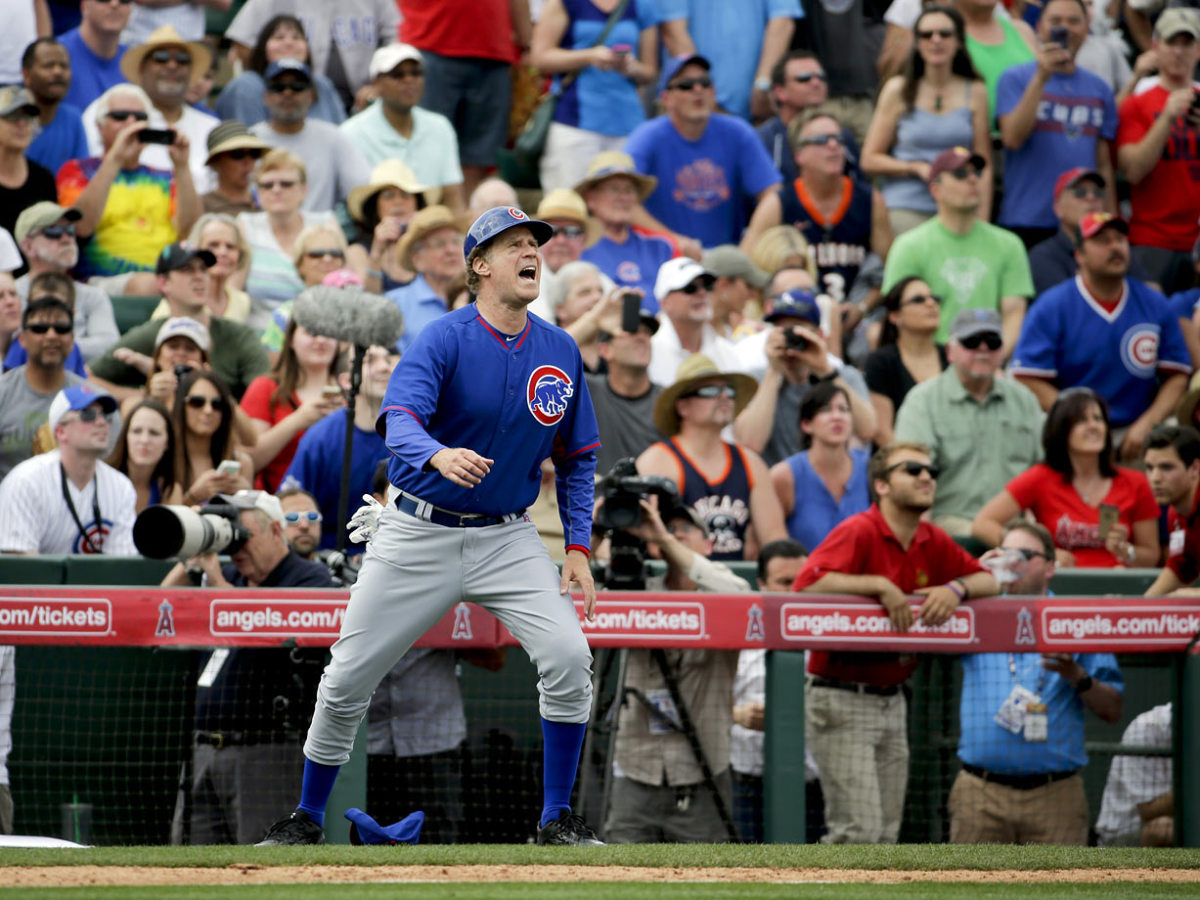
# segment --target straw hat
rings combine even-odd
[[[575,186],[575,191],[582,197],[589,190],[607,178],[618,176],[627,177],[634,181],[639,197],[639,201],[644,201],[654,190],[658,182],[657,178],[637,172],[631,155],[620,151],[605,151],[594,156],[589,164],[585,178]]]
[[[164,25],[152,31],[145,42],[127,50],[122,57],[120,63],[120,70],[125,79],[134,84],[140,84],[140,70],[145,57],[159,48],[170,47],[181,47],[187,49],[191,56],[191,66],[189,76],[189,85],[194,85],[210,68],[212,58],[210,50],[203,43],[186,41],[172,25]]]
[[[569,188],[559,188],[550,191],[544,196],[536,210],[536,218],[541,220],[556,219],[564,219],[577,222],[585,228],[587,244],[591,244],[600,237],[600,224],[589,216],[585,202],[577,192]]]
[[[368,200],[389,187],[401,190],[408,194],[417,196],[420,205],[420,196],[428,188],[420,184],[411,168],[399,159],[386,159],[375,166],[371,173],[368,183],[354,188],[350,191],[347,201],[347,209],[353,219],[359,222],[365,221],[364,209]]]
[[[742,373],[722,372],[707,355],[696,353],[687,358],[678,368],[675,382],[660,393],[655,402],[653,415],[655,424],[662,434],[669,437],[679,433],[680,421],[676,408],[676,401],[702,382],[718,377],[734,387],[736,394],[734,401],[736,415],[747,405],[757,389],[759,383],[752,377]]]
[[[411,257],[411,252],[414,244],[434,232],[444,228],[449,228],[462,232],[461,221],[448,207],[441,205],[434,205],[421,210],[414,215],[405,233],[398,243],[396,250],[397,258],[403,267],[411,271],[415,271]]]
[[[264,155],[272,147],[254,136],[244,124],[236,120],[226,120],[215,126],[209,134],[207,140],[208,153],[205,164],[210,165],[217,156],[223,153],[240,149],[257,151]]]

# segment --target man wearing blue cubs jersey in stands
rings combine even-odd
[[[1051,0],[1045,4],[1037,27],[1042,43],[1037,60],[1012,66],[1001,75],[996,90],[996,114],[1004,146],[1004,187],[998,222],[1021,236],[1028,248],[1054,234],[1057,228],[1052,193],[1058,174],[1075,167],[1094,168],[1109,186],[1114,184],[1110,143],[1116,139],[1117,113],[1112,90],[1100,77],[1076,65],[1075,58],[1088,35],[1089,11],[1083,0]],[[1116,209],[1115,190],[1108,188],[1106,207]]]
[[[1122,460],[1138,459],[1149,431],[1171,414],[1183,390],[1192,364],[1177,321],[1163,295],[1127,275],[1130,258],[1127,222],[1119,217],[1101,212],[1086,214],[1080,222],[1076,253],[1080,274],[1042,294],[1027,314],[1013,356],[1012,373],[1036,394],[1043,409],[1049,409],[1061,390],[1077,386],[1088,386],[1104,397],[1109,406],[1114,435]]]
[[[539,295],[540,247],[554,230],[516,208],[494,207],[475,220],[466,237],[467,287],[478,300],[427,325],[393,373],[377,425],[390,451],[388,505],[360,510],[354,518],[372,538],[320,687],[305,750],[306,761],[300,806],[272,826],[263,845],[322,843],[325,810],[339,767],[348,761],[356,733],[377,684],[414,642],[458,602],[474,601],[492,612],[518,638],[538,670],[544,746],[544,805],[536,834],[538,844],[599,845],[594,832],[570,808],[570,798],[591,707],[591,656],[567,588],[573,580],[581,586],[586,616],[594,615],[595,590],[588,563],[598,433],[578,348],[562,330],[526,313],[527,306]],[[538,498],[542,459],[554,463],[567,554],[560,577],[525,509]]]
[[[658,312],[658,302],[653,293],[657,271],[663,263],[677,255],[675,246],[668,236],[646,231],[631,225],[639,205],[657,186],[657,178],[638,173],[630,156],[624,152],[610,151],[596,155],[589,164],[586,178],[574,187],[576,192],[583,197],[591,214],[603,229],[600,237],[583,251],[580,258],[592,263],[619,285],[644,290],[643,306],[653,313]]]
[[[634,222],[647,228],[668,228],[674,233],[692,238],[706,248],[738,241],[745,225],[747,200],[759,203],[772,194],[782,179],[754,130],[742,119],[714,112],[716,104],[709,60],[694,54],[670,60],[665,64],[660,97],[666,114],[642,124],[630,134],[626,148],[641,173],[655,176],[659,182],[644,204],[644,217]]]

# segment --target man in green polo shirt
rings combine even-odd
[[[242,324],[210,314],[207,303],[209,277],[208,268],[215,264],[215,258],[211,252],[175,242],[163,249],[156,263],[157,281],[169,308],[169,316],[190,318],[208,327],[212,346],[209,363],[212,371],[226,381],[236,397],[240,398],[251,380],[269,369],[269,360],[256,332]],[[135,362],[138,354],[150,358],[154,352],[157,335],[163,320],[155,319],[132,328],[100,358],[92,360],[88,366],[91,376],[122,402],[130,396],[140,395],[140,387],[146,383],[147,375]]]
[[[933,522],[955,536],[970,535],[973,516],[1014,477],[1042,459],[1041,433],[1044,414],[1033,392],[1009,378],[996,376],[1003,354],[1001,317],[993,310],[968,309],[960,312],[950,326],[947,353],[951,365],[939,376],[915,386],[902,401],[895,427],[895,440],[921,442],[930,448],[933,461],[941,467],[937,493],[932,510]]]
[[[929,188],[938,209],[935,217],[901,235],[892,243],[886,262],[882,290],[885,295],[902,277],[917,276],[927,283],[942,302],[941,324],[934,340],[945,343],[950,324],[962,309],[998,310],[1003,320],[1004,358],[1010,356],[1020,333],[1028,299],[1034,296],[1032,277],[1024,246],[1014,234],[979,217],[982,175],[991,176],[982,157],[958,146],[944,151],[930,165]]]

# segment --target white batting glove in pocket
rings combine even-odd
[[[366,504],[357,509],[350,519],[346,526],[350,541],[354,543],[364,543],[369,541],[375,533],[378,527],[379,520],[384,508],[371,494],[363,494]]]

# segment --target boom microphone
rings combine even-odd
[[[297,322],[312,334],[325,336],[361,347],[376,345],[392,348],[404,331],[403,315],[394,303],[386,297],[356,289],[318,285],[307,288],[296,296],[292,313]]]

